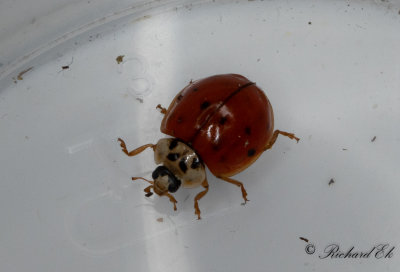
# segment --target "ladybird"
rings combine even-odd
[[[161,124],[161,132],[173,137],[160,139],[156,144],[147,144],[129,152],[123,139],[118,138],[122,151],[129,156],[134,156],[149,148],[153,149],[155,162],[158,166],[152,173],[152,181],[141,177],[132,177],[133,180],[141,179],[151,184],[143,190],[148,198],[153,192],[160,196],[167,196],[176,208],[176,200],[171,193],[176,192],[180,187],[191,188],[201,186],[205,189],[197,194],[194,199],[195,214],[201,219],[198,202],[208,191],[209,187],[205,171],[206,165],[211,173],[220,179],[240,187],[245,204],[248,200],[246,191],[242,182],[235,180],[230,177],[248,168],[265,150],[271,149],[279,134],[298,141],[300,140],[294,134],[274,129],[274,122],[272,106],[264,93],[255,83],[240,75],[234,74],[225,74],[212,76],[192,82],[176,95],[168,109],[157,105],[164,117]]]

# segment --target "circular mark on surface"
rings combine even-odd
[[[130,93],[134,95],[135,96],[139,96],[141,97],[151,92],[151,82],[146,78],[136,78],[130,80],[128,89]]]
[[[123,59],[117,67],[117,72],[122,75],[126,75],[125,74],[129,77],[134,76],[134,77],[138,77],[142,76],[145,72],[146,71],[145,62],[139,57],[128,58],[124,57]]]
[[[314,254],[315,252],[315,246],[312,244],[307,244],[305,248],[305,252],[310,255]]]

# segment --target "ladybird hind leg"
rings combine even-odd
[[[243,183],[231,178],[222,176],[219,176],[217,177],[227,182],[235,185],[241,188],[242,196],[245,202],[242,204],[247,204],[245,203],[250,200],[247,199],[247,193],[244,187]]]
[[[141,146],[134,150],[130,151],[128,151],[125,143],[121,138],[118,138],[119,143],[120,141],[120,145],[121,147],[123,152],[128,156],[134,156],[142,152],[146,149],[149,148],[155,149],[156,145],[152,144],[148,144]]]
[[[205,189],[205,190],[198,193],[194,199],[194,205],[195,213],[198,217],[198,221],[199,220],[201,219],[200,212],[201,214],[199,207],[198,202],[208,191],[209,187],[208,182],[206,177],[205,179],[201,184]]]
[[[291,139],[296,140],[298,143],[300,139],[299,138],[295,136],[295,134],[282,131],[278,130],[275,130],[270,141],[269,142],[266,146],[264,150],[270,149],[273,146],[277,139],[278,135],[282,135],[290,138]]]

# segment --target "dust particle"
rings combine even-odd
[[[118,64],[122,63],[123,61],[124,55],[121,55],[117,57],[116,60]]]
[[[23,80],[23,75],[32,70],[33,68],[34,67],[30,67],[22,71],[17,75],[17,79],[19,80]]]
[[[308,243],[310,241],[308,239],[303,237],[299,237],[299,239],[304,241]]]
[[[331,178],[328,184],[329,186],[333,184],[334,183],[335,183],[334,179],[332,178]]]
[[[308,25],[311,25],[313,23],[310,21],[309,20]]]
[[[161,222],[163,222],[163,218],[161,217],[159,218],[157,218],[157,222],[163,223]]]
[[[143,103],[143,99],[138,97],[135,99],[141,103]]]
[[[375,141],[377,137],[375,135],[371,140],[371,142],[374,142]]]

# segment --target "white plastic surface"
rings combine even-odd
[[[400,1],[281,1],[149,2],[142,4],[122,2],[111,10],[116,1],[78,1],[75,8],[63,9],[55,4],[33,22],[56,22],[56,13],[61,16],[65,28],[57,33],[46,23],[42,33],[29,38],[20,33],[28,23],[15,24],[14,36],[8,23],[17,17],[1,17],[0,49],[8,49],[0,55],[0,228],[0,271],[335,271],[398,271],[400,264],[400,219],[398,212],[400,201]],[[136,157],[128,157],[122,153],[116,139],[122,137],[131,149],[163,137],[159,129],[162,116],[155,108],[156,104],[168,105],[176,93],[191,80],[222,73],[239,73],[254,81],[264,89],[274,108],[276,128],[296,133],[302,140],[298,143],[282,137],[249,168],[234,178],[244,182],[251,202],[243,206],[239,188],[209,176],[210,192],[199,202],[203,220],[196,220],[192,199],[201,189],[181,189],[175,194],[179,209],[175,212],[167,198],[144,197],[145,182],[131,180],[132,175],[149,177],[155,166],[150,149]],[[364,258],[336,257],[321,258],[330,244],[337,244],[342,252],[374,252]],[[4,1],[0,6],[2,14],[16,12],[16,7],[6,6],[12,2],[22,5],[19,1]],[[380,244],[388,244],[382,259],[377,252]],[[123,62],[118,64],[115,58],[124,54]],[[8,45],[4,38],[14,37],[13,43]],[[35,1],[43,7],[51,1]],[[92,8],[81,9],[84,2]]]

